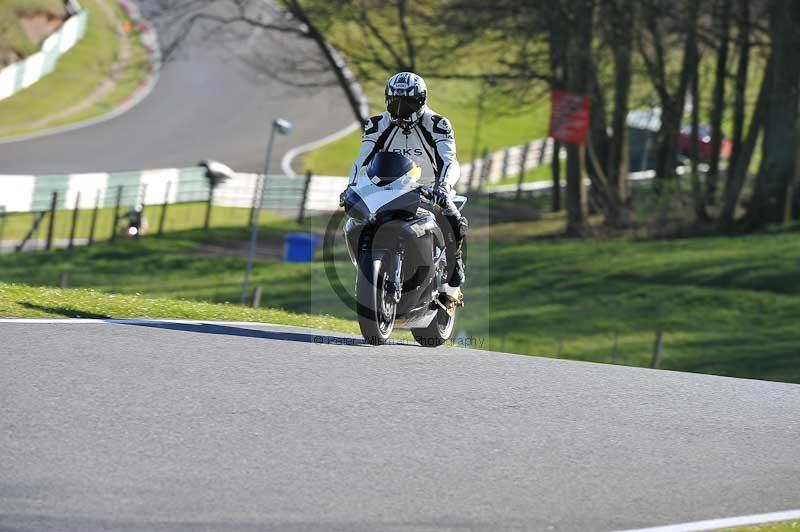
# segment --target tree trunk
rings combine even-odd
[[[725,94],[726,72],[728,58],[730,31],[730,18],[732,6],[732,0],[721,0],[719,7],[720,41],[718,50],[715,77],[714,93],[712,102],[711,119],[710,125],[711,129],[709,169],[706,178],[706,197],[709,205],[715,205],[718,185],[719,175],[720,152],[722,141],[722,133],[721,128],[725,107]]]
[[[306,26],[307,35],[316,45],[326,60],[333,72],[339,85],[342,89],[355,118],[363,124],[369,117],[369,110],[367,105],[357,92],[355,80],[344,62],[336,51],[329,45],[320,31],[311,21],[307,13],[297,0],[286,2],[285,6],[296,19]]]
[[[691,84],[692,101],[691,124],[690,156],[691,176],[692,200],[696,219],[701,222],[706,222],[708,218],[705,208],[705,200],[700,179],[699,170],[700,149],[699,148],[699,116],[700,104],[699,77],[696,67]]]
[[[608,162],[609,146],[610,142],[606,120],[606,110],[604,92],[594,71],[591,77],[592,106],[591,113],[590,130],[587,141],[587,172],[591,181],[591,186],[588,191],[588,207],[591,214],[597,211],[602,211],[606,224],[611,219],[615,218],[617,207],[610,194],[606,173]]]
[[[594,0],[571,0],[572,29],[567,47],[567,67],[568,71],[567,82],[567,90],[574,94],[585,95],[589,92],[590,74],[592,70],[592,58],[593,22]],[[566,199],[567,217],[567,234],[579,234],[586,222],[586,198],[583,181],[585,153],[584,147],[576,144],[567,144],[567,195]]]
[[[733,113],[733,122],[732,151],[727,171],[726,190],[725,195],[727,203],[728,192],[732,178],[737,172],[738,161],[741,159],[742,145],[744,137],[744,130],[746,107],[746,93],[748,77],[750,52],[750,15],[749,0],[739,0],[739,13],[740,21],[737,38],[738,55],[738,62],[735,80],[735,97]]]
[[[764,140],[764,153],[748,215],[748,219],[753,227],[782,222],[788,187],[794,176],[795,163],[796,127],[798,108],[798,91],[800,87],[800,64],[797,60],[797,51],[800,47],[800,3],[795,0],[773,0],[770,4],[770,32],[772,39],[772,77],[766,117]]]
[[[614,66],[614,108],[611,122],[612,134],[609,146],[607,172],[609,198],[615,207],[613,214],[606,222],[613,227],[623,227],[629,223],[627,208],[629,161],[627,120],[632,72],[631,68],[635,15],[637,3],[635,0],[622,0],[610,3],[616,20],[611,29],[611,42]]]
[[[561,209],[561,163],[560,161],[561,145],[560,141],[554,139],[553,146],[553,158],[551,162],[552,183],[551,212],[559,212]]]
[[[769,87],[772,77],[772,61],[770,60],[765,71],[751,121],[746,138],[741,141],[737,149],[734,171],[730,171],[725,187],[724,202],[720,216],[720,226],[727,229],[733,228],[736,207],[745,181],[752,156],[755,150],[766,112],[767,106],[767,95],[771,92]]]
[[[687,93],[693,74],[697,68],[697,24],[699,8],[698,0],[691,0],[690,5],[690,11],[687,15],[687,21],[686,38],[678,88],[674,95],[662,94],[662,122],[658,137],[659,141],[657,156],[656,176],[657,180],[672,180],[677,176],[676,167],[678,158],[681,122]]]
[[[566,44],[564,39],[569,35],[568,28],[561,27],[561,19],[557,16],[551,16],[549,36],[549,60],[552,79],[550,90],[563,89],[565,85],[566,69],[565,63],[566,59]],[[553,138],[553,154],[551,164],[552,187],[551,204],[551,212],[559,212],[561,208],[561,142]]]

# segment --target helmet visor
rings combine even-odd
[[[418,96],[396,96],[392,95],[386,97],[387,110],[393,119],[399,119],[406,120],[412,117],[413,114],[420,110],[423,104],[423,99]]]

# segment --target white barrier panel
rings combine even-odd
[[[328,211],[336,211],[339,207],[339,195],[346,187],[349,180],[345,177],[318,176],[314,175],[308,190],[308,194],[305,205],[307,210]]]
[[[84,209],[93,208],[96,203],[98,190],[106,189],[108,181],[108,173],[96,173],[94,174],[81,174],[71,175],[69,179],[65,202],[65,208],[70,209],[74,208],[77,195],[80,192],[80,199],[79,208]]]
[[[259,176],[255,174],[236,174],[233,178],[225,181],[218,186],[215,190],[215,204],[231,207],[240,207],[247,208],[252,207],[254,193],[257,182]]]
[[[78,30],[79,28],[79,16],[73,16],[66,21],[62,27],[61,31],[62,35],[61,39],[60,50],[62,54],[72,48],[77,42],[79,34]]]
[[[141,174],[140,186],[144,192],[144,204],[163,204],[167,193],[167,187],[169,182],[169,194],[168,203],[174,203],[177,197],[180,172],[178,169],[147,170]]]
[[[45,58],[45,54],[43,52],[39,52],[30,56],[25,60],[24,67],[24,73],[22,85],[23,89],[28,87],[40,79],[42,76]]]
[[[10,96],[14,93],[17,74],[18,64],[12,64],[0,70],[0,100],[4,99]]]
[[[32,206],[36,178],[33,176],[2,176],[0,179],[0,207],[4,207],[6,212],[23,211],[30,211]]]
[[[61,36],[60,32],[57,32],[45,39],[42,45],[42,50],[44,53],[58,51]]]

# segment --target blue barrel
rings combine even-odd
[[[305,263],[313,261],[316,246],[319,240],[317,236],[309,233],[288,233],[284,239],[284,260],[287,262],[296,262]]]

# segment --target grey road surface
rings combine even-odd
[[[528,357],[459,348],[431,350],[402,345],[373,348],[341,335],[278,326],[152,323],[56,324],[0,323],[0,531],[199,530],[360,531],[487,530],[612,530],[800,508],[800,386]]]
[[[313,58],[315,49],[297,37],[283,36],[274,38],[257,31],[243,32],[249,35],[232,44],[227,36],[224,44],[210,38],[205,31],[193,32],[182,54],[162,67],[159,81],[153,91],[144,101],[122,116],[94,126],[23,142],[0,143],[0,174],[53,174],[120,171],[193,166],[203,158],[219,159],[238,171],[262,171],[270,124],[273,118],[280,117],[293,121],[296,127],[293,136],[277,138],[271,172],[280,173],[280,156],[291,147],[315,140],[342,128],[355,120],[340,89],[333,87],[312,90],[293,88],[259,74],[244,61],[271,55],[275,58],[295,54]],[[166,36],[171,28],[159,27],[160,32]],[[149,2],[141,2],[146,9]]]

